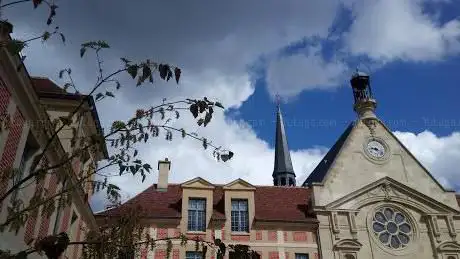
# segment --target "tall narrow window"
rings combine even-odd
[[[65,199],[66,195],[63,195],[59,198],[56,211],[56,217],[54,226],[53,230],[53,234],[58,234],[60,223],[61,223],[62,213],[64,209],[64,208],[60,206],[65,202],[64,197]],[[66,189],[67,187],[67,179],[64,179],[64,180],[62,184],[62,189]]]
[[[248,209],[248,201],[246,200],[232,200],[231,221],[231,230],[234,232],[249,232],[249,227],[248,220],[249,222]]]
[[[202,254],[201,252],[197,252],[193,251],[194,252],[188,251],[186,253],[186,259],[202,259]]]
[[[204,232],[206,227],[206,201],[205,199],[201,199],[191,198],[190,200],[189,198],[188,219],[188,231],[200,231]]]
[[[33,155],[36,150],[27,142],[26,142],[21,159],[18,169],[18,170],[13,177],[13,186],[23,179],[25,172],[27,168],[27,165],[30,159]],[[19,189],[16,189],[11,195],[11,200],[16,200],[18,193]]]
[[[309,255],[307,254],[295,254],[295,259],[309,259]]]

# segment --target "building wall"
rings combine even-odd
[[[20,62],[18,58],[10,55],[4,48],[0,48],[0,115],[2,126],[0,133],[0,170],[10,167],[17,168],[20,163],[26,141],[30,138],[38,143],[39,149],[43,149],[43,126],[49,120],[45,117],[39,117],[47,114],[39,107],[39,101],[31,84],[30,78],[25,70],[17,72],[16,68]],[[0,234],[0,249],[17,252],[28,248],[28,243],[33,243],[37,239],[52,234],[56,221],[57,210],[52,213],[51,217],[47,217],[41,208],[37,214],[29,216],[23,228],[16,233],[6,230]],[[76,201],[74,196],[72,204],[64,209],[58,223],[58,230],[65,231],[70,235],[71,241],[81,241],[84,237],[84,230],[92,227],[88,221],[94,221],[89,205]],[[49,174],[37,184],[33,182],[27,185],[18,192],[18,198],[22,199],[26,206],[36,190],[46,188],[50,196],[62,189],[62,183],[58,182],[57,174],[64,174],[60,171],[53,174]],[[7,207],[10,203],[10,197],[0,205],[0,224],[6,221],[7,214]],[[58,135],[65,150],[70,152],[69,135],[68,130]],[[66,252],[67,258],[76,258],[81,252],[81,247],[70,247]],[[12,186],[12,181],[1,181],[0,186],[0,196]],[[73,211],[79,217],[72,225],[71,220]],[[43,258],[37,254],[32,254],[27,258]],[[54,157],[48,157],[50,163],[57,163]],[[5,113],[9,115],[11,121],[7,122],[4,118]],[[74,170],[81,167],[78,161],[74,165]],[[8,35],[0,35],[0,40],[6,39]],[[53,155],[63,149],[53,149]]]
[[[277,258],[282,259],[295,258],[295,253],[309,254],[309,258],[318,259],[318,250],[314,233],[309,230],[304,230],[297,228],[297,230],[290,230],[286,231],[282,230],[263,230],[265,229],[252,230],[250,234],[251,239],[241,239],[239,235],[229,235],[230,239],[221,236],[221,232],[231,233],[230,229],[208,229],[209,236],[200,235],[196,233],[188,233],[187,236],[192,239],[197,236],[206,241],[213,242],[213,237],[217,238],[221,237],[224,244],[241,244],[248,245],[255,251],[262,255],[262,258],[268,258],[272,259]],[[176,237],[181,233],[180,228],[164,228],[153,225],[149,228],[149,234],[153,237],[160,239]],[[142,248],[139,258],[162,258],[166,258],[166,247],[165,242],[158,241],[156,248],[152,250],[149,248]],[[173,250],[170,258],[185,258],[186,251],[195,251],[195,242],[191,241],[185,246],[180,246],[180,240],[173,240]],[[216,257],[216,252],[208,249],[206,258],[211,259]],[[278,228],[283,230],[283,225]]]

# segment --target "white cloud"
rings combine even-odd
[[[321,53],[311,53],[310,55],[298,54],[280,58],[272,61],[268,64],[267,75],[267,85],[269,92],[273,95],[277,94],[286,98],[293,97],[306,90],[334,88],[340,85],[343,80],[344,76],[348,70],[347,66],[343,63],[339,61],[331,62],[326,62],[321,55]]]
[[[290,1],[268,0],[263,2],[247,1],[210,1],[206,4],[197,4],[192,1],[179,2],[169,1],[156,2],[143,0],[134,5],[126,1],[87,3],[83,1],[71,1],[60,4],[57,20],[67,37],[67,46],[62,46],[49,42],[44,45],[33,43],[27,53],[29,73],[56,78],[60,68],[72,67],[75,80],[85,89],[95,80],[95,64],[92,58],[81,60],[78,55],[79,45],[83,41],[105,39],[111,44],[112,50],[103,53],[107,70],[122,56],[141,59],[148,58],[176,64],[183,69],[182,83],[178,86],[173,83],[156,83],[153,89],[150,85],[139,88],[132,87],[133,83],[123,80],[123,90],[116,99],[102,102],[98,108],[104,126],[108,127],[113,120],[127,118],[140,106],[157,103],[164,97],[173,100],[189,97],[208,97],[222,101],[226,107],[238,107],[254,93],[254,87],[247,73],[247,67],[263,55],[269,55],[296,41],[313,36],[324,38],[335,17],[339,0],[305,1]],[[208,128],[198,128],[189,116],[183,116],[176,125],[198,133],[209,138],[215,144],[231,148],[235,153],[233,160],[226,163],[218,163],[202,148],[200,143],[189,139],[182,140],[177,135],[172,143],[157,139],[141,148],[141,157],[155,166],[158,160],[168,156],[172,161],[171,182],[181,182],[199,175],[217,183],[224,183],[240,177],[256,184],[271,184],[274,152],[265,141],[258,138],[250,126],[243,122],[230,120],[217,112]],[[364,1],[368,4],[355,5],[356,18],[345,42],[353,54],[365,53],[376,59],[389,59],[401,58],[414,60],[435,59],[459,50],[457,20],[441,26],[422,14],[417,2],[406,0]],[[296,55],[271,61],[268,72],[269,92],[291,97],[305,90],[316,88],[337,86],[338,79],[348,68],[341,62],[326,62],[318,53],[307,56]],[[447,149],[449,141],[443,138],[424,138],[406,133],[397,133],[407,139],[408,145],[415,153],[431,149],[436,154],[444,153],[458,160],[458,145]],[[303,181],[325,152],[325,148],[312,148],[293,152],[292,157],[299,184]],[[38,35],[42,32],[36,25],[42,25],[47,13],[37,13],[26,10],[25,15],[11,15],[12,21],[17,20],[15,31],[19,34]],[[454,165],[440,157],[429,156],[422,152],[419,156],[423,163],[433,167],[434,174],[453,182]],[[111,180],[122,187],[131,197],[156,181],[157,174],[153,172],[142,185],[133,176],[116,177]],[[111,9],[110,14],[104,11],[109,4]]]
[[[441,184],[449,188],[460,188],[460,183],[458,179],[459,174],[458,167],[458,161],[460,161],[460,132],[455,132],[447,136],[437,136],[429,131],[425,131],[418,134],[416,134],[409,132],[395,132],[395,134],[401,141],[421,162]]]
[[[374,59],[387,61],[391,61],[397,59],[413,61],[430,61],[442,59],[449,55],[455,54],[459,52],[460,28],[460,20],[456,19],[450,21],[444,24],[439,24],[436,15],[430,15],[424,12],[423,5],[426,1],[416,0],[351,0],[353,13],[355,18],[349,32],[345,37],[345,47],[350,50],[352,54],[365,54]]]

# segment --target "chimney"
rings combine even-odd
[[[157,191],[164,192],[166,192],[168,187],[168,181],[169,173],[171,166],[171,162],[167,159],[169,158],[165,158],[165,160],[159,160],[158,163],[158,172],[159,170],[158,176]]]

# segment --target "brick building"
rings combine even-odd
[[[379,258],[460,259],[460,198],[454,191],[444,188],[393,134],[375,114],[376,102],[373,98],[368,76],[357,72],[351,79],[357,119],[349,125],[300,188],[296,186],[296,180],[290,157],[281,113],[278,108],[277,117],[274,170],[272,175],[274,186],[255,186],[240,179],[223,185],[210,183],[199,177],[180,184],[167,184],[172,162],[165,160],[158,163],[159,175],[158,182],[122,205],[96,214],[96,221],[104,222],[104,218],[120,215],[126,207],[141,205],[147,212],[150,235],[158,238],[173,237],[183,233],[191,237],[198,236],[207,241],[219,238],[228,244],[246,244],[266,259],[318,259],[358,259]],[[172,254],[173,259],[183,258],[190,259],[201,258],[200,252],[196,252],[193,244],[181,247],[179,241],[174,243]],[[160,241],[154,251],[146,250],[142,251],[140,258],[166,258],[165,246]],[[207,258],[216,258],[216,254],[207,252]],[[227,252],[226,258],[232,258]]]
[[[61,162],[60,158],[66,153],[72,154],[71,139],[73,127],[78,137],[102,133],[93,99],[84,95],[76,95],[65,91],[49,79],[43,78],[31,77],[24,66],[18,69],[22,62],[18,56],[11,55],[4,45],[0,45],[0,109],[1,127],[0,136],[0,171],[10,168],[15,168],[19,169],[12,179],[0,182],[0,196],[29,173],[31,164],[35,157],[43,151],[54,131],[52,121],[62,116],[67,116],[84,100],[83,107],[90,108],[89,112],[62,130],[48,149],[41,165],[53,165]],[[80,186],[72,191],[72,202],[63,209],[55,210],[50,217],[45,217],[43,209],[39,210],[38,214],[28,217],[24,227],[16,234],[7,230],[0,234],[0,249],[15,252],[23,250],[36,239],[49,235],[64,232],[68,233],[72,241],[81,241],[84,237],[84,229],[97,227],[94,217],[88,202],[91,193],[88,186]],[[62,167],[57,169],[38,182],[34,179],[24,184],[22,189],[12,193],[0,206],[0,223],[5,222],[7,215],[7,206],[15,199],[21,199],[26,205],[37,190],[47,189],[49,196],[61,191],[64,185],[77,182],[80,172],[107,156],[107,150],[104,144],[93,150],[89,151],[83,160],[74,160],[70,170],[66,170]],[[4,22],[0,22],[0,42],[4,42],[9,39],[12,28],[11,24]],[[65,256],[69,258],[77,258],[81,252],[79,246],[67,248]],[[28,258],[41,258],[36,254],[32,254]],[[62,180],[58,182],[58,175]]]

